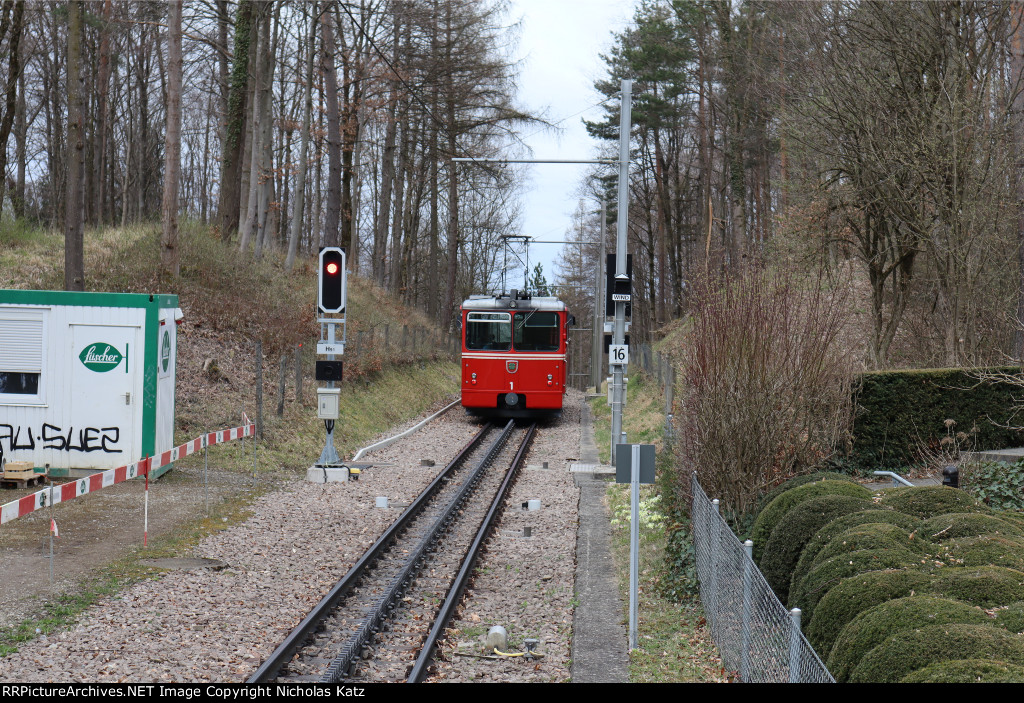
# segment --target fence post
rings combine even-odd
[[[282,354],[280,361],[279,375],[278,404],[276,410],[277,417],[283,416],[285,400],[286,377],[287,367],[287,354]]]
[[[671,447],[673,443],[673,436],[674,430],[673,426],[674,382],[674,368],[667,361],[667,356],[664,377],[665,415],[666,420],[665,437],[665,442],[667,447]]]
[[[208,471],[209,467],[208,458],[208,445],[210,432],[208,426],[204,433],[202,444],[203,445],[204,461],[204,470],[203,474],[204,488],[204,503],[205,515],[209,518],[209,506]]]
[[[789,683],[800,683],[800,650],[801,622],[801,610],[798,608],[793,608],[790,612],[790,618],[789,675]]]
[[[303,403],[302,392],[302,373],[301,344],[298,344],[295,349],[295,383],[296,387],[295,394],[296,401],[301,404]]]
[[[256,433],[262,436],[263,428],[263,383],[262,344],[261,340],[256,340],[256,347],[257,375],[256,385],[257,403],[257,423]]]
[[[743,574],[742,650],[741,657],[740,680],[745,683],[750,681],[750,663],[751,619],[752,593],[753,542],[749,539],[744,542],[744,550],[745,554]]]
[[[709,592],[711,605],[705,615],[713,633],[717,635],[717,631],[718,569],[721,532],[720,503],[719,499],[713,499],[712,504],[712,510],[715,517],[712,521],[712,538],[710,562],[712,569]]]

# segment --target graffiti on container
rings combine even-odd
[[[72,427],[65,431],[60,427],[45,422],[40,430],[34,433],[31,427],[16,426],[11,424],[0,423],[0,448],[6,440],[9,451],[34,450],[38,448],[61,451],[90,453],[96,451],[107,453],[122,453],[123,449],[115,448],[120,439],[120,428],[116,427],[95,428],[91,427],[76,429]]]

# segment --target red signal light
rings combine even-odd
[[[337,247],[326,247],[321,250],[319,257],[318,292],[318,309],[324,313],[336,313],[343,312],[345,308],[346,288],[345,255],[342,249]]]

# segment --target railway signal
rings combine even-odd
[[[332,473],[347,480],[348,471],[342,464],[333,443],[334,425],[339,416],[340,392],[334,383],[342,380],[343,362],[336,357],[344,354],[346,321],[345,317],[347,281],[345,251],[339,247],[322,247],[319,254],[317,303],[321,328],[321,338],[317,345],[317,357],[326,356],[326,360],[317,358],[315,377],[317,381],[327,381],[326,387],[317,389],[318,401],[318,418],[324,421],[326,432],[325,444],[318,461],[306,475],[317,481],[321,475],[324,482],[339,479],[330,477]]]
[[[318,292],[318,307],[321,313],[335,313],[344,312],[346,303],[347,278],[345,269],[346,261],[345,251],[338,247],[323,247],[319,255]]]

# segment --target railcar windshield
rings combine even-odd
[[[511,348],[512,329],[511,324],[511,314],[504,312],[468,312],[465,332],[465,340],[466,348],[470,350],[487,350],[506,351]]]
[[[515,313],[513,320],[514,335],[513,340],[516,349],[522,351],[558,351],[560,346],[560,327],[558,314],[554,312],[526,311]]]

